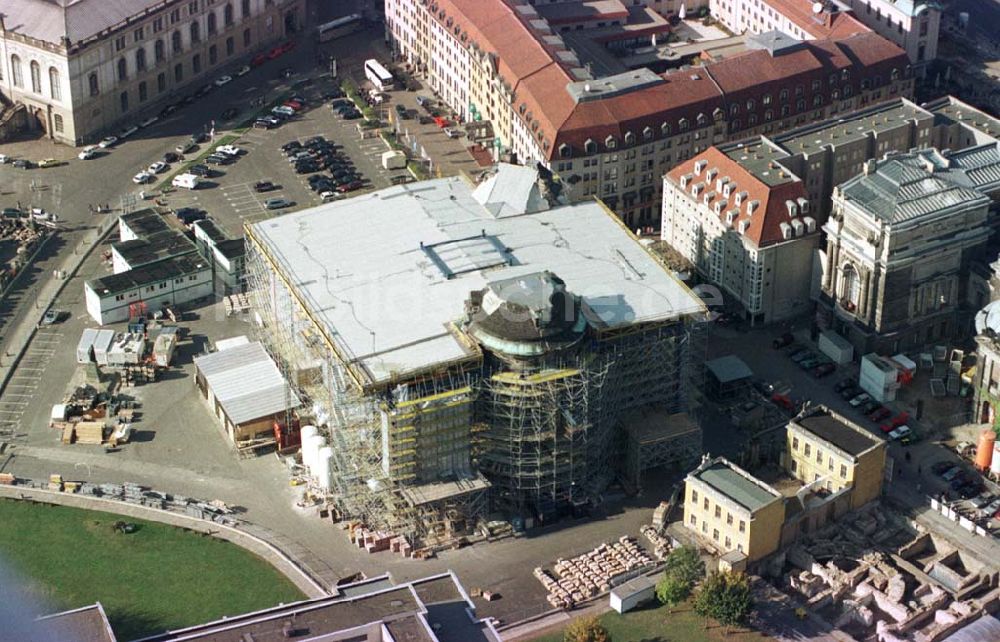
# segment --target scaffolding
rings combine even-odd
[[[687,410],[688,382],[684,373],[704,360],[697,322],[685,317],[604,329],[593,319],[580,337],[527,360],[483,351],[468,331],[473,318],[457,321],[448,330],[468,347],[468,357],[375,385],[359,359],[327,331],[308,304],[247,226],[246,281],[258,336],[301,399],[303,424],[314,423],[333,450],[329,506],[340,519],[360,520],[366,527],[403,535],[414,545],[440,543],[474,530],[491,508],[544,521],[597,500],[616,476],[631,477],[625,462],[627,438],[622,419],[634,410],[651,406],[670,414]]]

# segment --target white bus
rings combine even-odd
[[[372,83],[375,88],[381,91],[390,90],[394,84],[393,76],[375,59],[369,59],[364,62],[365,76]]]
[[[355,32],[363,27],[361,14],[351,14],[317,26],[317,34],[319,42],[326,42]]]

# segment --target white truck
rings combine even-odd
[[[384,152],[381,156],[381,160],[383,168],[388,170],[405,168],[407,164],[407,158],[405,152],[398,150]]]
[[[201,184],[201,178],[193,174],[185,173],[174,177],[171,184],[176,188],[182,188],[192,190],[196,189]]]

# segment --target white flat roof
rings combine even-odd
[[[550,270],[565,281],[568,290],[582,297],[599,318],[598,325],[610,327],[671,319],[704,311],[701,300],[650,255],[600,202],[589,201],[518,216],[511,214],[509,201],[496,216],[471,196],[474,186],[458,176],[393,187],[253,224],[251,233],[262,245],[346,359],[365,370],[373,383],[475,354],[450,329],[450,322],[461,319],[470,292],[484,288],[488,282]],[[503,187],[493,185],[492,194],[503,193]],[[509,172],[521,183],[521,172]]]

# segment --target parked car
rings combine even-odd
[[[233,80],[232,76],[227,75],[223,75],[216,79],[214,83],[217,87],[221,87],[227,84]]]
[[[319,195],[323,202],[328,202],[339,199],[341,196],[337,191],[322,191]]]
[[[790,355],[790,359],[795,363],[799,363],[804,360],[816,356],[810,349],[803,348],[795,352]]]
[[[140,122],[138,126],[141,128],[144,128],[150,126],[155,123],[159,120],[159,116],[154,116],[147,117],[147,118]]]
[[[11,157],[6,154],[0,154],[0,164],[5,164],[11,162]]]
[[[356,180],[345,184],[338,186],[337,190],[342,193],[354,191],[363,188],[363,184],[360,180]]]
[[[462,137],[462,132],[456,129],[445,127],[444,132],[449,138],[456,139]]]
[[[904,437],[909,437],[912,433],[911,429],[908,426],[904,425],[895,429],[888,434],[889,438],[894,441],[902,439]]]
[[[843,379],[834,385],[834,391],[839,393],[849,387],[855,386],[857,382],[852,379]]]
[[[251,66],[256,67],[261,65],[265,63],[270,57],[266,54],[262,53],[255,56],[251,61]]]
[[[98,148],[93,145],[84,148],[78,155],[78,159],[83,160],[88,160],[94,158],[96,154]]]
[[[869,419],[876,423],[880,422],[885,419],[892,415],[892,411],[884,406],[880,406],[869,414]]]
[[[44,314],[41,321],[41,325],[51,325],[57,323],[65,314],[61,311],[53,309],[48,309]]]
[[[871,399],[870,394],[863,392],[849,400],[849,404],[853,407],[857,407]]]
[[[293,203],[287,199],[281,198],[272,198],[265,201],[265,205],[266,209],[271,210],[280,209],[290,207]]]
[[[862,405],[859,409],[863,414],[867,415],[874,411],[882,405],[874,399]]]
[[[247,65],[245,65],[239,69],[236,73],[236,77],[240,77],[248,73],[251,69],[251,67]]]
[[[950,482],[956,478],[962,471],[960,466],[953,465],[940,474],[941,478],[945,481]]]
[[[211,169],[206,166],[208,165],[200,164],[196,164],[187,169],[188,173],[194,174],[195,176],[204,177],[210,177],[212,173]]]
[[[279,107],[274,107],[271,111],[272,114],[281,116],[290,117],[294,116],[296,112],[292,108],[285,106],[277,106]]]
[[[179,144],[175,147],[175,151],[179,154],[185,154],[189,153],[194,150],[197,146],[195,142],[189,140]]]
[[[200,98],[206,95],[211,92],[215,88],[214,84],[210,83],[205,85],[200,88],[195,92],[195,97]]]
[[[259,181],[254,184],[254,191],[259,193],[263,193],[275,190],[278,188],[272,181]]]
[[[258,118],[253,123],[252,127],[256,129],[270,129],[276,126],[276,124],[272,123],[270,119]]]
[[[98,147],[102,149],[106,149],[111,147],[115,145],[118,141],[118,137],[112,135],[104,138],[98,143]]]
[[[244,149],[231,145],[224,145],[217,147],[215,151],[232,157],[238,156],[244,153]]]
[[[133,125],[126,128],[122,130],[119,134],[119,139],[125,139],[135,133],[139,130],[138,126]]]
[[[13,162],[13,167],[20,169],[31,169],[36,166],[33,162],[27,159],[18,159]]]
[[[151,174],[146,171],[141,171],[132,178],[134,183],[139,184],[144,184],[152,181],[153,177]]]
[[[772,341],[772,347],[775,349],[779,349],[788,346],[794,342],[794,336],[790,333],[784,333]]]
[[[857,386],[851,385],[844,389],[839,393],[842,399],[849,400],[853,398],[863,391]]]
[[[984,493],[970,499],[970,504],[975,508],[979,509],[983,508],[991,503],[995,499],[993,495],[988,493]]]
[[[203,160],[208,164],[213,165],[227,165],[232,163],[233,161],[231,157],[223,155],[219,155],[211,154]]]
[[[165,152],[161,160],[165,163],[172,163],[176,162],[180,160],[180,155],[174,152]]]
[[[302,149],[303,145],[298,141],[294,140],[288,142],[281,146],[281,150],[286,153],[292,150]]]
[[[170,115],[179,109],[180,106],[177,104],[170,104],[166,106],[159,112],[159,117],[164,118]]]
[[[174,210],[174,214],[181,223],[188,225],[200,220],[204,220],[207,216],[207,213],[203,210],[197,208],[187,207],[183,207]]]
[[[153,174],[158,174],[164,172],[168,169],[168,165],[161,161],[156,161],[147,168],[147,172]]]
[[[833,373],[836,369],[836,365],[832,363],[823,363],[816,367],[812,370],[812,374],[817,378],[822,378],[827,376]]]

